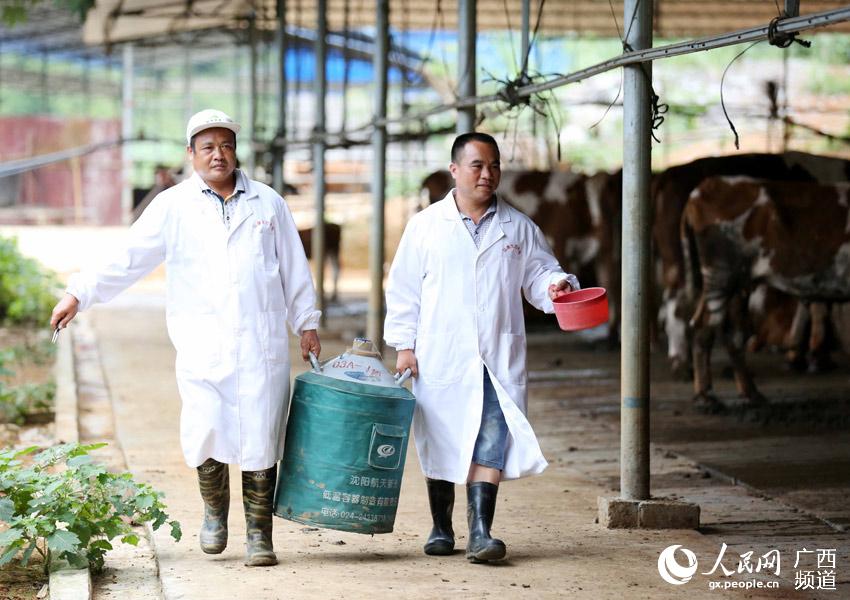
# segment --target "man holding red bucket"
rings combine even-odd
[[[433,527],[424,549],[430,555],[450,555],[454,549],[452,518],[455,483],[466,483],[469,535],[465,556],[474,563],[502,559],[506,553],[505,543],[490,536],[499,482],[540,473],[547,465],[526,415],[526,348],[522,296],[543,312],[554,313],[553,300],[579,288],[576,277],[562,271],[538,227],[529,218],[499,199],[495,192],[500,180],[500,154],[496,141],[485,133],[469,133],[459,136],[453,144],[449,168],[456,186],[445,198],[414,216],[406,227],[389,273],[385,341],[398,350],[397,371],[412,370],[415,377],[413,389],[417,402],[413,425],[417,451],[427,484]]]

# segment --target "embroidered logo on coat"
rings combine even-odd
[[[274,230],[274,222],[266,220],[256,220],[254,227],[261,231]]]
[[[518,257],[521,256],[522,251],[521,247],[517,244],[505,244],[503,247],[503,254],[514,257]]]

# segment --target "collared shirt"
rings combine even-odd
[[[234,213],[241,194],[245,192],[246,187],[243,173],[237,169],[234,173],[236,174],[234,190],[230,195],[224,198],[212,189],[201,179],[202,191],[209,200],[214,203],[217,212],[221,215],[222,221],[226,229],[229,230],[231,218]]]
[[[486,233],[496,213],[496,198],[494,197],[490,205],[477,224],[475,224],[472,218],[459,211],[463,222],[470,234],[477,248],[480,248],[480,244]]]

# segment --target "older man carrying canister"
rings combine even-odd
[[[226,546],[229,499],[228,463],[238,464],[242,471],[242,491],[247,527],[246,566],[276,565],[277,559],[272,547],[272,516],[276,466],[283,453],[283,431],[289,395],[289,360],[287,324],[301,339],[302,358],[307,359],[309,351],[320,354],[320,343],[316,330],[319,319],[311,274],[289,209],[279,194],[236,169],[236,135],[241,127],[223,112],[207,109],[192,116],[187,127],[187,151],[195,172],[190,178],[160,193],[131,228],[123,248],[98,266],[72,276],[64,296],[53,311],[51,326],[65,328],[78,312],[96,303],[108,301],[164,261],[167,268],[167,331],[177,352],[176,373],[181,401],[181,441],[186,463],[197,470],[205,511],[199,542],[204,553],[220,554]]]

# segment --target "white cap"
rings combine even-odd
[[[193,115],[188,121],[186,133],[187,145],[191,145],[191,139],[198,133],[207,129],[214,128],[225,128],[233,131],[235,136],[240,131],[241,127],[238,123],[234,122],[232,118],[225,113],[221,111],[213,109],[205,109]]]

